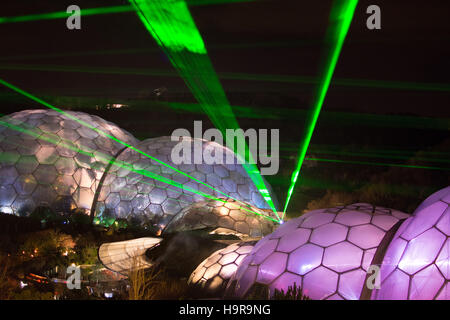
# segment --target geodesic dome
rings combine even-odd
[[[401,219],[408,218],[407,214],[394,210],[363,203],[311,211],[297,218],[287,221],[271,234],[265,237],[257,243],[250,254],[244,259],[233,277],[228,283],[227,296],[233,296],[244,297],[250,293],[254,284],[268,285],[271,295],[275,289],[287,291],[288,287],[295,285],[301,287],[304,294],[312,299],[359,299],[361,295],[368,270],[379,245],[386,233],[390,229]]]
[[[83,125],[67,116],[52,110],[25,110],[1,118],[0,133],[0,211],[27,217],[37,206],[46,206],[57,212],[68,212],[74,209],[81,209],[89,214],[96,190],[103,173],[111,158],[115,156],[124,146],[90,128]],[[133,145],[138,142],[131,134],[111,123],[97,116],[79,112],[66,111],[67,113],[108,134],[129,144]]]
[[[216,251],[203,261],[192,273],[188,281],[189,284],[200,286],[209,293],[212,294],[217,293],[224,289],[228,281],[235,273],[242,260],[250,253],[257,241],[250,241],[248,242],[241,242],[232,244],[222,249]]]
[[[371,298],[381,300],[404,300],[409,299],[413,300],[450,299],[450,190],[450,186],[433,194],[422,202],[411,217],[406,220],[398,230],[388,247],[380,271],[381,282],[379,289],[373,290]]]
[[[276,225],[273,220],[269,220],[270,215],[266,212],[250,206],[243,204],[231,199],[224,199],[226,202],[215,200],[197,202],[184,209],[169,223],[164,231],[168,233],[210,228],[212,233],[220,234],[229,230],[228,234],[234,234],[240,237],[261,237],[270,233],[275,229]]]
[[[198,201],[206,201],[206,197],[168,184],[124,168],[112,166],[107,175],[100,194],[96,210],[97,214],[101,214],[106,211],[119,218],[133,218],[140,219],[146,217],[153,221],[160,229],[164,229],[173,217],[180,213],[182,209]],[[171,141],[170,135],[146,140],[138,144],[136,148],[217,189],[234,198],[263,209],[268,207],[264,200],[248,175],[240,164],[173,164],[171,157],[172,149],[180,141]],[[146,170],[152,173],[175,181],[183,186],[197,190],[216,197],[224,197],[220,192],[213,190],[138,152],[128,149],[117,158],[117,162],[123,161],[132,164],[134,170]],[[221,151],[225,160],[227,155],[233,154],[231,150],[217,143],[205,140],[201,140],[203,150],[207,148]],[[192,142],[192,155],[195,146]],[[190,137],[191,141],[196,140]],[[272,194],[272,199],[276,197]]]

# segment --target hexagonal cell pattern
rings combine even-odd
[[[164,232],[168,233],[202,229],[210,228],[212,233],[219,233],[229,231],[228,234],[233,234],[239,237],[261,237],[271,233],[275,228],[275,224],[272,220],[265,218],[267,213],[254,207],[244,205],[231,199],[224,199],[225,202],[214,200],[197,202],[182,210],[167,226]]]
[[[228,283],[226,295],[232,297],[245,297],[255,284],[268,285],[271,295],[276,288],[286,290],[295,283],[302,288],[304,294],[313,299],[359,299],[362,292],[364,281],[376,250],[387,231],[391,228],[401,219],[406,219],[409,215],[398,211],[363,203],[356,204],[312,211],[284,223],[276,231],[260,240],[254,247],[252,251],[243,261],[233,277]]]
[[[262,197],[254,184],[241,165],[237,164],[233,165],[225,164],[227,157],[236,158],[231,150],[217,143],[205,140],[183,137],[191,140],[192,154],[194,156],[194,147],[199,141],[203,151],[207,148],[212,149],[217,154],[223,154],[224,164],[175,164],[172,160],[172,152],[180,141],[172,141],[170,136],[146,139],[135,147],[151,157],[144,155],[133,150],[126,150],[117,158],[116,162],[124,161],[134,166],[128,170],[116,166],[112,166],[105,179],[105,185],[109,185],[110,189],[99,197],[97,209],[97,214],[101,214],[106,210],[114,215],[118,215],[118,209],[122,201],[131,201],[131,203],[139,203],[137,207],[132,206],[129,216],[136,216],[143,215],[161,229],[165,228],[170,221],[185,208],[196,202],[209,199],[196,191],[216,197],[223,197],[227,195],[261,209],[268,209],[268,205]],[[112,194],[119,194],[120,202],[112,202],[107,199]],[[177,170],[170,168],[149,157],[159,159]],[[133,170],[141,170],[149,173],[142,175],[136,174]],[[179,186],[175,186],[163,179],[169,179],[176,182]],[[188,174],[197,180],[192,179],[176,171],[178,170]],[[229,218],[224,218],[222,222],[226,225]],[[227,223],[234,224],[231,218]],[[214,189],[210,188],[203,184],[211,185]],[[276,199],[272,192],[271,197]],[[242,224],[242,229],[246,226]]]
[[[242,260],[250,253],[257,241],[249,241],[247,242],[241,242],[230,245],[222,249],[216,251],[203,261],[192,273],[188,281],[189,284],[200,286],[209,294],[217,294],[224,290],[228,281],[235,273]]]
[[[387,249],[380,272],[381,278],[380,288],[372,291],[372,299],[385,300],[398,300],[407,299],[411,300],[450,299],[450,293],[447,288],[450,278],[450,186],[433,194],[423,201],[409,218],[401,225]]]
[[[0,187],[3,191],[0,200],[1,211],[27,217],[37,206],[48,206],[57,212],[67,212],[73,209],[82,209],[86,214],[90,211],[96,187],[110,159],[125,146],[101,134],[92,128],[100,130],[131,145],[136,145],[137,141],[131,134],[111,123],[98,117],[80,112],[67,111],[67,116],[52,110],[25,110],[3,117],[1,120],[13,126],[0,125]],[[81,120],[91,128],[86,127],[73,119]]]

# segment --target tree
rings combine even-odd
[[[11,298],[14,300],[53,300],[54,296],[53,292],[48,292],[50,291],[43,292],[36,289],[36,288],[31,287],[29,288],[25,288],[19,292],[14,293]]]
[[[10,298],[12,293],[13,288],[9,280],[10,271],[11,263],[10,259],[7,255],[0,254],[0,300],[6,300]]]
[[[155,288],[158,282],[156,279],[160,273],[154,269],[147,271],[144,267],[140,262],[138,258],[133,259],[131,271],[129,273],[129,281],[130,285],[129,292],[129,300],[150,300],[155,298]]]

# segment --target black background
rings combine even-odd
[[[327,145],[386,146],[403,150],[420,150],[443,141],[449,137],[450,120],[450,85],[448,79],[450,68],[450,6],[448,0],[412,1],[396,0],[392,1],[360,1],[346,40],[311,143]],[[131,132],[140,139],[171,134],[175,128],[192,128],[193,120],[204,120],[204,127],[212,126],[204,115],[162,109],[156,106],[153,89],[167,87],[167,99],[185,102],[196,102],[182,80],[178,76],[169,77],[134,75],[44,71],[7,70],[1,66],[53,65],[80,68],[121,68],[174,71],[167,58],[163,55],[134,12],[81,17],[82,30],[67,30],[65,19],[0,24],[0,77],[31,93],[55,103],[57,97],[73,97],[58,107],[95,113]],[[219,76],[229,73],[315,77],[319,74],[332,1],[265,1],[195,6],[189,8],[204,40],[214,67]],[[297,146],[303,137],[304,116],[289,110],[307,110],[311,107],[316,87],[314,83],[239,80],[220,78],[231,105],[252,106],[258,111],[255,117],[237,116],[242,128],[280,128],[282,146]],[[86,8],[129,4],[127,1],[97,0],[43,0],[37,1],[2,1],[0,16],[17,16],[30,14],[63,11],[71,4]],[[354,79],[431,84],[436,83],[447,89],[439,91],[340,85],[337,80],[346,78]],[[296,150],[283,150],[280,174],[276,177],[269,177],[282,204],[295,162]],[[0,88],[0,112],[4,114],[41,106],[4,88]],[[368,30],[366,26],[366,7],[375,3],[381,7],[382,30]],[[399,120],[393,125],[370,125],[357,119],[365,115],[387,115]],[[117,111],[95,109],[98,100],[102,103],[130,103],[130,109]],[[357,115],[344,124],[333,118],[333,112]],[[406,115],[418,120],[416,126],[397,126]],[[449,124],[447,128],[430,128],[429,121],[439,119]],[[261,116],[272,113],[273,108],[284,111],[282,117],[267,119]],[[135,52],[115,54],[101,52],[131,49]],[[133,101],[140,101],[139,107],[133,107]],[[79,54],[87,52],[99,54]],[[295,208],[303,208],[299,203]]]

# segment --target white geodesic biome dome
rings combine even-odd
[[[224,202],[216,200],[204,201],[197,202],[185,208],[171,220],[164,231],[168,233],[205,229],[212,229],[210,234],[232,234],[240,238],[245,238],[249,237],[260,238],[274,231],[277,224],[274,222],[274,218],[270,212],[264,211],[254,207],[246,205],[230,199],[225,199]]]
[[[218,250],[213,253],[201,263],[199,265],[192,273],[188,281],[189,284],[199,286],[209,293],[212,294],[219,292],[224,289],[229,280],[235,273],[242,260],[250,253],[257,241],[249,241],[247,242],[240,242],[232,244],[222,249]]]
[[[162,229],[175,216],[187,207],[206,198],[200,194],[183,189],[185,187],[216,197],[222,193],[259,208],[268,208],[266,203],[245,171],[241,164],[226,164],[210,165],[205,163],[192,165],[186,164],[174,165],[170,156],[173,147],[177,142],[171,141],[171,137],[164,137],[148,139],[140,143],[130,133],[99,117],[81,112],[46,110],[25,110],[1,118],[0,135],[0,212],[27,216],[38,207],[49,207],[55,212],[67,213],[77,209],[87,214],[102,216],[107,211],[115,218],[134,218],[148,221]],[[183,188],[179,189],[143,175],[139,170],[147,170],[155,174],[180,184]],[[222,152],[225,157],[233,152],[219,144],[201,139],[202,148],[211,147]],[[214,190],[150,158],[158,159],[215,188]],[[149,157],[129,148],[130,145],[146,153]]]
[[[74,209],[82,209],[86,214],[90,213],[95,192],[102,175],[109,162],[124,146],[92,129],[79,123],[68,116],[53,110],[25,110],[1,118],[0,135],[0,210],[5,213],[11,213],[22,216],[28,216],[37,206],[44,206],[49,207],[56,212],[68,212]],[[66,111],[67,114],[83,121],[89,125],[131,145],[135,145],[137,141],[130,133],[99,117],[81,112]]]
[[[267,204],[248,175],[240,164],[174,164],[171,158],[172,149],[179,141],[172,141],[170,136],[146,139],[135,147],[153,157],[158,159],[206,184],[213,186],[214,190],[134,150],[129,149],[120,154],[116,161],[132,164],[134,170],[146,170],[174,181],[184,186],[215,197],[225,197],[218,190],[236,199],[258,208],[267,209]],[[158,180],[118,166],[112,166],[105,179],[97,205],[97,214],[101,214],[106,211],[114,216],[122,218],[149,218],[153,221],[162,229],[178,214],[185,208],[196,202],[208,200],[203,195],[169,185]],[[224,158],[233,151],[217,143],[201,139],[202,148],[221,149]],[[272,194],[272,199],[276,197]]]

